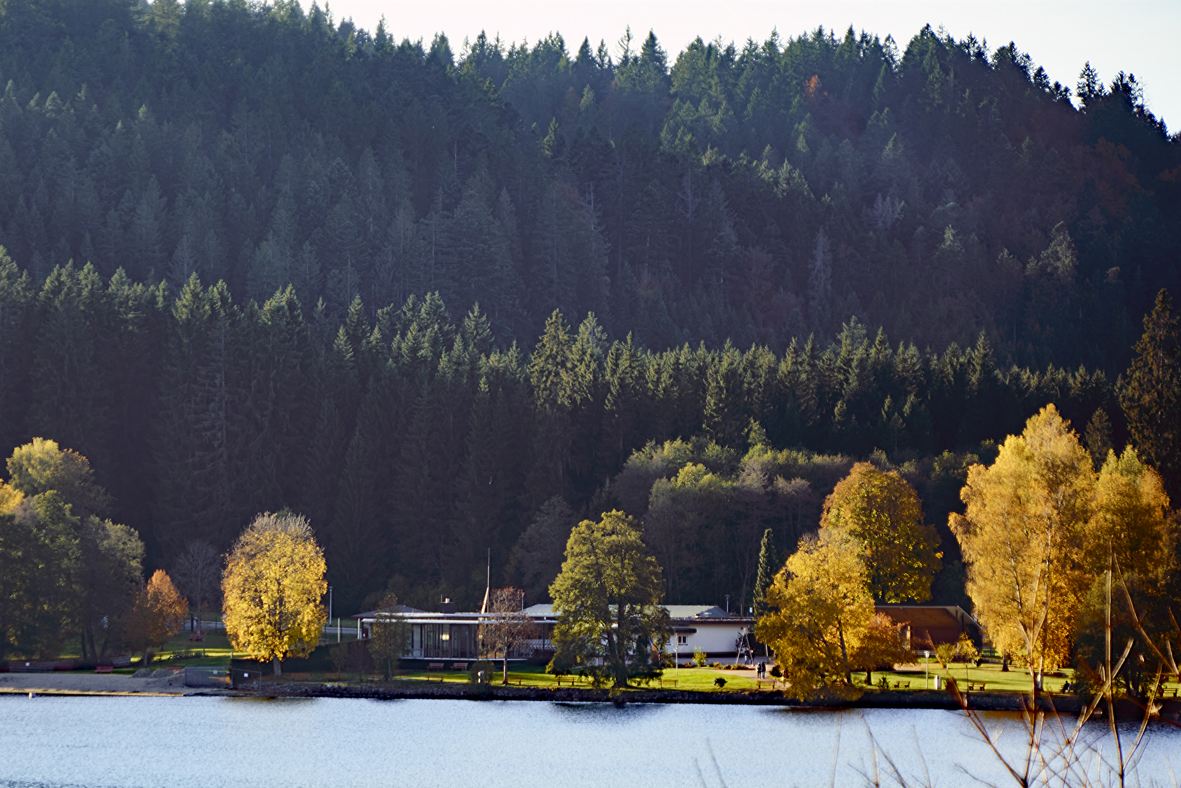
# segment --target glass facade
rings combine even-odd
[[[475,659],[479,657],[478,626],[474,623],[434,623],[412,624],[413,638],[412,657],[426,659]]]

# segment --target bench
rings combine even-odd
[[[986,685],[986,682],[968,682],[967,686],[969,692],[974,691],[983,691]]]
[[[452,666],[452,671],[462,672],[466,672],[468,669],[468,662],[454,662]]]
[[[673,688],[675,688],[677,684],[677,679],[670,679],[658,678],[659,687],[663,689],[667,685]]]
[[[101,674],[108,673],[112,673],[114,669],[112,665],[101,665],[97,666],[95,672]]]
[[[503,680],[502,683],[508,685],[512,685],[521,686],[522,680],[521,678],[514,677],[510,677]]]
[[[909,681],[896,681],[892,684],[894,689],[909,689],[911,682]]]
[[[556,678],[558,687],[562,686],[564,680],[569,686],[573,686],[576,682],[580,681],[581,677],[574,675],[558,675]]]

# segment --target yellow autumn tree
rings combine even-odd
[[[855,464],[848,475],[838,483],[825,502],[821,526],[847,532],[862,546],[868,589],[875,600],[883,603],[922,602],[930,598],[931,583],[941,567],[941,555],[938,551],[939,539],[934,527],[924,524],[921,501],[913,487],[897,471],[883,472],[867,461]]]
[[[223,580],[224,620],[227,634],[234,649],[245,651],[259,661],[272,660],[275,675],[281,675],[281,660],[289,656],[306,656],[316,645],[327,617],[321,601],[327,589],[325,560],[306,518],[286,512],[260,514],[237,540],[229,556]]]
[[[857,694],[852,683],[852,670],[858,666],[856,655],[874,616],[874,606],[866,586],[865,569],[860,556],[860,546],[848,533],[824,527],[817,536],[805,539],[776,576],[767,594],[767,603],[773,610],[760,618],[755,626],[758,639],[773,649],[791,695],[800,699],[813,697],[822,692],[845,696]]]
[[[1093,509],[1094,473],[1091,458],[1052,404],[1029,419],[1021,436],[1008,436],[992,466],[972,465],[960,497],[966,505],[965,515],[952,514],[950,525],[961,546],[968,572],[967,588],[977,616],[996,648],[1026,660],[1031,670],[1040,672],[1054,669],[1068,661],[1075,619],[1090,579],[1085,569],[1087,528]]]
[[[168,574],[163,570],[156,570],[143,590],[136,595],[134,607],[125,625],[127,644],[131,649],[143,652],[143,666],[149,662],[148,648],[162,645],[183,628],[188,609],[188,602],[177,590]]]
[[[25,497],[20,490],[13,487],[0,480],[0,515],[10,513],[16,509]]]
[[[1161,477],[1155,470],[1141,462],[1135,449],[1128,447],[1118,457],[1113,451],[1109,453],[1096,481],[1093,512],[1088,525],[1086,567],[1093,577],[1100,577],[1109,566],[1109,550],[1123,574],[1148,578],[1170,568],[1176,536],[1174,525],[1168,518],[1169,502]]]

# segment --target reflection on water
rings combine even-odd
[[[787,786],[863,785],[877,774],[884,784],[896,784],[895,774],[911,785],[964,785],[970,776],[999,785],[1010,781],[961,713],[932,710],[867,710],[863,712],[704,705],[628,705],[483,701],[262,700],[235,698],[88,698],[4,696],[0,698],[0,785],[24,788],[175,786],[179,788],[229,786],[576,786],[587,785],[670,786],[674,785]],[[1181,755],[1181,737],[1174,728],[1154,727],[1135,785],[1173,785],[1170,759]],[[1012,754],[1020,752],[1021,727],[1014,715],[989,715],[988,726],[1002,731],[1001,744]],[[1088,740],[1101,755],[1109,734],[1097,725]]]

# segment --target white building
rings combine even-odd
[[[680,660],[690,659],[698,648],[711,658],[734,658],[738,653],[742,639],[753,631],[754,619],[741,617],[728,613],[718,606],[700,605],[665,605],[671,620],[672,637],[666,647],[666,653]],[[552,650],[551,635],[557,619],[551,604],[538,604],[527,608],[526,612],[541,628],[545,640],[537,646]]]
[[[665,605],[671,620],[671,638],[665,649],[669,655],[682,661],[692,658],[696,650],[700,650],[712,659],[736,658],[744,638],[753,630],[753,619],[736,616],[714,605]],[[440,612],[432,613],[402,606],[397,610],[411,629],[411,649],[407,659],[468,661],[479,658],[479,625],[490,616],[475,612],[457,612],[447,603]],[[537,637],[529,642],[528,647],[510,655],[510,659],[524,659],[530,656],[542,657],[553,652],[552,635],[557,619],[551,604],[538,604],[525,609],[525,613],[537,626]],[[378,612],[372,611],[353,617],[359,621],[363,638],[368,636]]]

